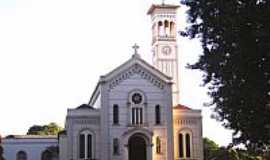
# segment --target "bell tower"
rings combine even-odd
[[[152,43],[153,61],[153,65],[159,70],[172,78],[173,82],[172,88],[173,94],[173,107],[179,103],[179,84],[178,79],[179,81],[178,74],[178,58],[176,32],[176,27],[177,21],[176,14],[179,7],[178,5],[171,5],[162,3],[163,4],[156,5],[152,5],[149,10],[147,14],[151,16],[152,24]]]

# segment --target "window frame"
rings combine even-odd
[[[130,120],[130,125],[135,126],[140,126],[144,124],[146,119],[145,115],[146,109],[145,110],[146,102],[146,97],[144,93],[140,90],[136,89],[137,90],[133,90],[129,93],[128,100],[129,110],[128,114],[129,114],[128,116]],[[134,102],[132,97],[137,94],[139,94],[141,98],[141,99],[140,103],[136,103]]]
[[[80,160],[89,159],[93,159],[95,155],[94,152],[94,146],[95,148],[94,141],[94,135],[91,131],[87,130],[81,130],[83,131],[79,132],[78,137],[78,157]],[[83,136],[84,142],[84,147],[82,147],[83,150],[84,148],[84,151],[81,150],[81,140],[81,136]],[[89,142],[89,136],[91,140]],[[83,153],[85,154],[82,154]]]
[[[113,125],[119,125],[119,105],[115,104],[113,106]]]
[[[189,159],[192,158],[193,152],[193,145],[192,141],[193,135],[191,130],[189,129],[184,129],[179,132],[178,133],[178,157],[181,159],[187,159],[185,158]],[[183,135],[181,136],[182,138],[182,144],[180,145],[180,135]],[[182,146],[182,150],[181,147],[179,146]],[[182,151],[182,154],[181,152]]]
[[[120,155],[120,148],[119,139],[117,138],[113,138],[113,155]]]
[[[161,154],[161,140],[159,136],[157,136],[156,139],[156,152],[157,154]]]
[[[155,124],[157,125],[161,125],[161,106],[160,105],[156,105],[155,108]]]

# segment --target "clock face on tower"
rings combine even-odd
[[[165,46],[163,47],[162,48],[162,53],[165,55],[170,55],[172,50],[170,46]]]

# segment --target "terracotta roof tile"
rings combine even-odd
[[[188,110],[190,110],[192,109],[184,105],[180,104],[179,104],[175,106],[174,107],[173,109]]]
[[[91,106],[87,104],[83,104],[76,108],[77,109],[88,109],[93,110],[95,109]]]
[[[159,5],[153,4],[148,11],[147,14],[152,14],[153,11],[157,8],[161,8],[172,9],[176,9],[180,7],[179,5],[164,4],[157,4]]]

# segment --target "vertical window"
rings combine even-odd
[[[79,144],[80,142],[79,146],[80,150],[79,148],[80,152],[80,158],[85,158],[85,135],[83,134],[81,134],[79,138]]]
[[[16,156],[16,160],[27,160],[27,156],[26,152],[22,151],[19,151]]]
[[[140,108],[140,122],[138,123],[142,124],[143,122],[143,110],[144,109]]]
[[[192,141],[191,133],[189,132],[183,131],[185,132],[180,133],[179,136],[179,158],[189,158],[187,159],[191,158],[192,152],[192,146],[191,139]]]
[[[166,20],[165,19],[164,26],[165,28],[164,29],[165,35],[168,36],[170,31],[168,30],[170,30],[169,26],[169,22]]]
[[[134,108],[136,107],[132,108],[132,124],[143,124],[143,108],[136,108],[138,107]]]
[[[118,105],[114,105],[113,108],[113,124],[119,124],[119,109]]]
[[[186,141],[185,139],[186,143],[186,157],[189,158],[191,157],[191,153],[190,140],[190,136],[187,132],[186,137]]]
[[[113,141],[113,153],[114,155],[118,155],[119,153],[119,140],[116,138],[114,138]]]
[[[79,139],[79,158],[82,159],[92,159],[93,157],[93,138],[89,131],[85,131],[81,133],[80,132]]]
[[[163,34],[162,29],[162,27],[163,25],[161,21],[159,21],[158,24],[158,35],[162,35]]]
[[[132,124],[135,124],[135,108],[132,108]]]
[[[87,145],[87,157],[88,159],[92,158],[92,135],[88,134],[87,139],[88,144]]]
[[[184,157],[183,153],[184,154],[183,148],[184,150],[183,143],[183,134],[180,133],[179,136],[178,140],[179,138],[179,157],[182,158]]]
[[[159,137],[157,137],[156,140],[156,153],[159,154],[161,153],[161,141]]]
[[[169,23],[166,19],[165,21],[164,25],[165,23],[165,28],[169,27]]]
[[[160,107],[158,104],[155,108],[155,120],[156,124],[160,124],[161,122],[160,108]]]
[[[139,124],[139,109],[137,108],[135,108],[135,112],[136,110],[135,115],[136,115],[135,118],[135,124]]]
[[[136,92],[131,95],[129,100],[131,105],[131,122],[134,126],[135,125],[143,124],[144,115],[143,117],[144,98],[143,94]]]
[[[175,34],[175,26],[174,22],[170,22],[170,30],[171,36],[174,36]]]

